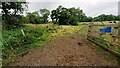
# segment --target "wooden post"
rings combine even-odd
[[[87,33],[88,38],[90,36],[92,36],[93,25],[92,21],[89,25],[88,34]]]
[[[118,40],[118,26],[117,25],[113,27],[112,34],[112,41],[110,42],[117,44],[118,43],[117,38]]]

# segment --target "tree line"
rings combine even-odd
[[[23,17],[25,18],[23,19],[25,24],[26,23],[39,24],[48,23],[48,19],[50,14],[50,11],[46,9],[39,9],[41,10],[37,11],[30,13],[30,12],[26,14],[27,15]]]
[[[119,20],[120,22],[120,16],[119,15],[117,16],[111,14],[109,15],[102,14],[98,16],[93,18],[94,21],[118,21]]]
[[[51,18],[52,22],[52,23],[62,25],[77,25],[79,21],[80,22],[90,22],[94,20],[95,21],[115,21],[120,20],[120,16],[116,16],[111,14],[112,15],[108,15],[102,14],[96,17],[92,17],[88,16],[84,13],[82,9],[73,7],[71,8],[66,8],[62,6],[58,6],[56,9],[51,11],[51,12],[47,9],[41,9],[37,11],[27,13],[26,16],[21,15],[26,9],[27,7],[28,9],[28,3],[24,2],[2,2],[2,19],[3,27],[10,29],[8,28],[14,28],[19,26],[24,23],[40,24],[47,23],[50,21],[47,19]]]
[[[50,15],[50,19],[51,18],[53,23],[55,24],[64,25],[77,25],[77,22],[84,22],[99,21],[116,21],[120,20],[120,16],[116,16],[111,14],[109,15],[102,14],[96,17],[94,17],[86,16],[86,15],[83,11],[82,9],[73,7],[71,8],[67,8],[60,6],[57,7],[59,8],[55,8],[57,9],[51,11],[51,15],[50,12],[50,11],[46,9],[39,9],[42,10],[42,16],[40,16],[38,11],[36,12],[37,11],[30,13],[29,13],[25,16],[28,18],[30,18],[29,21],[32,20],[34,21],[32,22],[28,22],[30,23],[34,23],[32,24],[37,23],[35,24],[44,23],[48,23],[48,19]],[[40,21],[35,21],[38,20]],[[41,14],[41,11],[40,12]]]

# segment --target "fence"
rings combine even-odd
[[[87,37],[88,40],[96,44],[97,45],[98,45],[108,51],[114,54],[119,57],[120,57],[120,44],[119,40],[120,38],[118,34],[119,34],[118,31],[120,27],[118,26],[118,22],[110,23],[112,22],[105,24],[104,23],[100,24],[96,23],[98,24],[94,23],[90,23],[89,25]]]

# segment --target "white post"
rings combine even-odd
[[[22,28],[21,31],[23,35],[24,37],[25,35],[25,34]]]

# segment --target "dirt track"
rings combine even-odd
[[[78,34],[77,34],[73,36],[69,36],[67,37],[54,39],[48,42],[47,41],[47,46],[43,47],[39,47],[32,50],[26,55],[25,56],[20,58],[17,62],[12,63],[9,65],[26,66],[113,66],[117,65],[117,62],[112,62],[108,60],[105,59],[103,55],[103,57],[98,56],[95,51],[94,48],[91,48],[91,44],[87,44],[86,41],[83,41],[83,36],[81,36]]]

